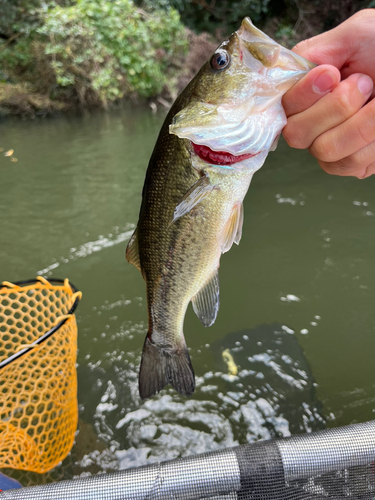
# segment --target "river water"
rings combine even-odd
[[[241,244],[222,257],[220,270],[221,304],[216,324],[205,330],[190,308],[185,320],[184,331],[197,378],[197,389],[193,396],[185,399],[169,388],[145,403],[138,398],[137,375],[147,323],[144,283],[138,271],[124,260],[125,248],[137,220],[146,167],[164,115],[137,108],[105,113],[27,121],[11,120],[0,122],[0,148],[14,149],[15,163],[0,153],[0,211],[1,217],[0,280],[16,281],[41,276],[68,278],[84,293],[77,312],[79,334],[78,373],[79,431],[71,455],[48,477],[14,474],[27,484],[150,463],[253,441],[363,421],[375,418],[375,306],[375,176],[364,181],[325,175],[307,152],[290,149],[283,140],[254,178],[245,202],[245,222]],[[223,357],[224,350],[231,355],[229,366]]]

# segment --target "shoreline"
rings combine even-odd
[[[49,95],[35,91],[30,83],[26,81],[22,81],[15,83],[4,82],[0,83],[0,120],[15,116],[24,119],[33,119],[72,113],[99,110],[114,110],[128,105],[135,106],[147,106],[151,108],[151,112],[155,113],[161,109],[168,110],[178,95],[195,75],[221,42],[212,35],[205,32],[197,34],[186,28],[186,37],[188,41],[188,49],[185,56],[175,65],[176,77],[175,85],[171,87],[165,86],[159,94],[148,98],[143,98],[134,93],[129,93],[105,107],[97,104],[82,106],[78,100],[65,100],[51,99]],[[283,35],[277,36],[277,26],[275,20],[271,18],[266,29],[270,36],[280,43],[291,48],[298,40],[295,33],[293,37]]]
[[[138,106],[150,106],[152,113],[160,109],[169,109],[179,93],[180,93],[208,59],[220,42],[215,40],[213,36],[207,33],[195,34],[186,27],[186,38],[188,42],[188,49],[185,56],[175,64],[176,80],[173,86],[164,86],[160,94],[147,98],[141,97],[134,92],[130,92],[120,99],[114,101],[105,107],[97,104],[81,106],[78,99],[65,101],[51,99],[49,95],[34,91],[33,86],[28,82],[9,83],[5,82],[0,83],[0,120],[12,116],[17,116],[23,119],[30,119],[58,115],[62,113],[91,111],[97,109],[116,109],[128,104]]]

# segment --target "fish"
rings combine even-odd
[[[218,271],[221,255],[240,242],[244,216],[243,201],[253,175],[263,164],[269,151],[276,148],[278,138],[287,120],[281,102],[282,95],[315,65],[280,45],[254,26],[249,18],[244,18],[239,29],[221,43],[212,56],[177,98],[170,110],[162,126],[146,172],[138,223],[126,249],[126,259],[140,271],[146,283],[148,318],[148,330],[144,343],[139,373],[139,394],[142,399],[151,397],[169,384],[182,395],[189,397],[195,390],[195,376],[183,331],[184,318],[189,303],[204,326],[211,326],[215,321],[219,308],[219,282]]]

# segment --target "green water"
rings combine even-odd
[[[38,275],[68,278],[84,293],[77,314],[79,333],[78,367],[80,428],[72,454],[59,469],[60,477],[127,467],[215,449],[248,441],[375,419],[375,304],[375,177],[363,180],[327,176],[306,151],[291,150],[283,141],[254,178],[245,202],[245,223],[241,244],[222,257],[220,270],[221,305],[216,324],[205,330],[190,308],[186,317],[184,330],[197,378],[197,392],[188,400],[169,389],[143,403],[137,394],[137,374],[147,321],[144,283],[138,271],[124,260],[126,244],[136,223],[146,166],[164,115],[152,115],[148,109],[133,109],[111,113],[27,121],[5,121],[0,124],[0,147],[13,150],[18,163],[0,154],[0,211],[1,217],[0,280],[18,281]],[[228,348],[238,369],[238,376],[229,375],[221,353]]]

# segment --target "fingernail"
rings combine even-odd
[[[327,92],[332,89],[335,85],[337,80],[336,76],[333,72],[329,71],[323,71],[325,72],[319,74],[315,81],[313,85],[313,91],[317,93],[323,93]]]
[[[372,79],[368,76],[367,75],[363,75],[361,76],[360,76],[357,82],[358,90],[359,88],[360,92],[366,96],[370,94],[373,88],[373,83]]]

